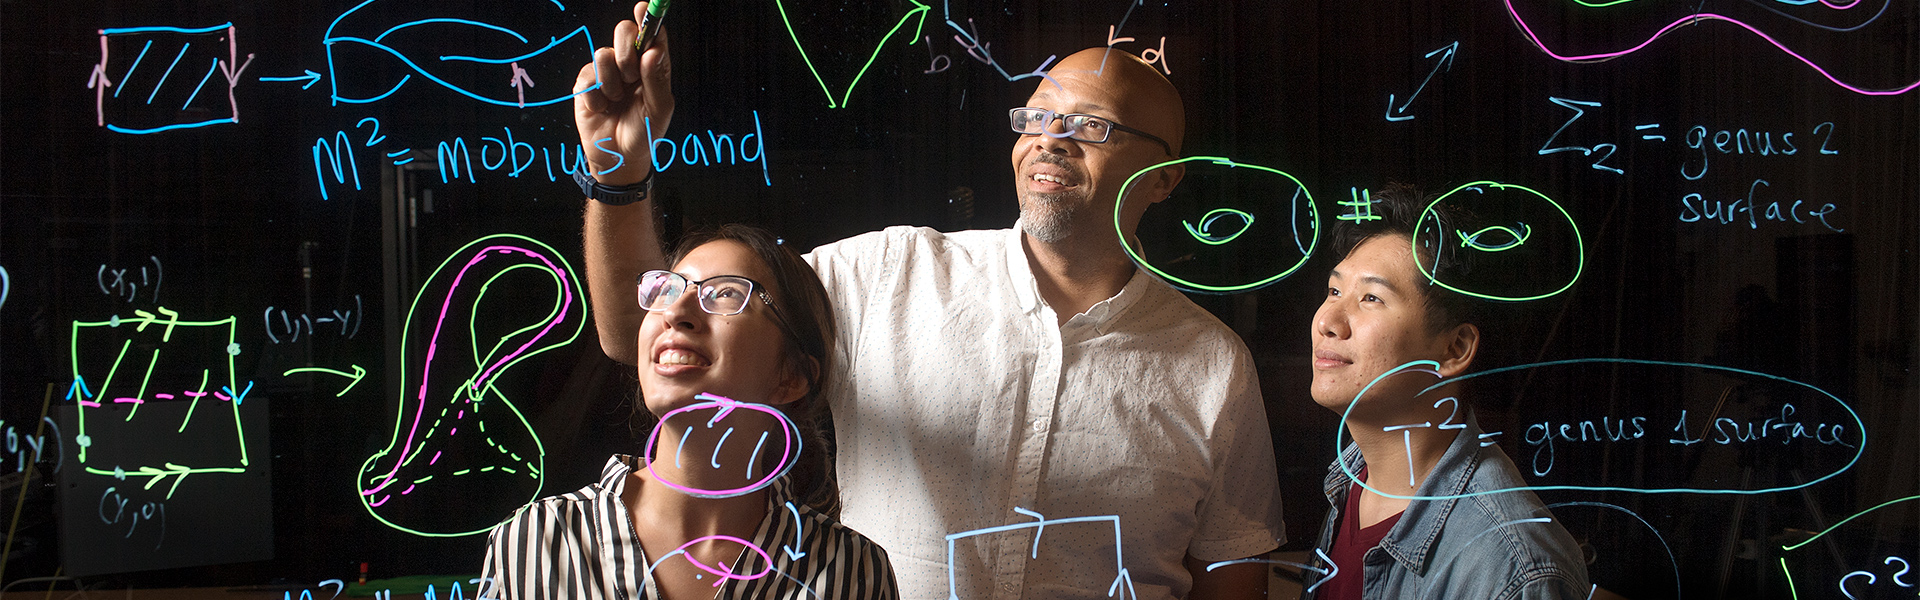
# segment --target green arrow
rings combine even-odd
[[[847,85],[837,103],[832,90],[812,62],[810,56],[793,27],[781,0],[775,0],[776,7],[791,37],[805,64],[815,77],[827,97],[829,108],[844,108],[847,104],[854,88],[876,60],[879,54],[906,23],[917,15],[920,17],[914,36],[906,45],[912,45],[918,41],[927,15],[932,7],[917,0],[909,0],[915,7],[901,17],[875,47],[866,62]]]
[[[295,368],[284,372],[282,376],[289,376],[295,373],[304,372],[315,372],[331,374],[350,378],[351,382],[335,396],[338,397],[343,396],[356,385],[367,373],[366,369],[357,365],[352,365],[354,372],[350,373],[331,369],[315,367]]]

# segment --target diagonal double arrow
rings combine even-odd
[[[1406,114],[1407,109],[1413,101],[1424,89],[1437,73],[1444,69],[1450,70],[1451,63],[1459,47],[1459,41],[1454,42],[1426,54],[1425,58],[1433,58],[1440,55],[1433,69],[1408,98],[1396,109],[1394,105],[1395,95],[1389,94],[1387,111],[1385,117],[1387,121],[1402,121],[1414,119],[1414,115]]]

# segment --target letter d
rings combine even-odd
[[[755,124],[755,133],[743,137],[740,143],[739,155],[743,160],[760,163],[763,171],[763,182],[767,187],[771,186],[764,141],[764,136],[757,110],[752,112]],[[755,150],[752,157],[748,157],[746,147],[749,139],[753,139]]]

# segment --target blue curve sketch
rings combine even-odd
[[[1210,245],[1221,245],[1232,241],[1250,228],[1255,219],[1254,215],[1243,211],[1231,208],[1217,208],[1205,214],[1202,218],[1198,227],[1187,221],[1181,221],[1188,233],[1197,241]],[[1241,221],[1239,228],[1230,233],[1218,234],[1212,231],[1213,224],[1222,217],[1232,215]]]
[[[540,107],[573,99],[572,75],[522,87],[518,83],[525,72],[517,63],[545,59],[557,65],[591,64],[595,47],[588,27],[581,25],[561,36],[538,39],[506,26],[459,17],[445,16],[416,19],[389,26],[366,26],[365,21],[351,18],[379,0],[365,0],[334,19],[323,37],[327,58],[327,77],[332,104],[365,104],[377,102],[393,95],[418,76],[474,100],[509,107]],[[374,86],[385,91],[369,94],[343,93],[340,81],[354,76],[343,72],[343,62],[335,55],[345,48],[368,48],[394,56],[414,71],[389,86]],[[474,40],[491,40],[497,53],[437,54],[417,57],[394,45],[425,26],[473,28]],[[444,78],[444,68],[503,67],[498,78],[475,77],[484,82],[498,81],[499,85],[473,90]],[[564,12],[567,8],[557,0],[529,2],[543,7],[549,3]],[[373,31],[370,36],[348,31],[356,29]],[[581,93],[599,88],[603,84],[597,81]]]
[[[88,83],[90,90],[97,85],[112,87],[111,93],[100,90],[95,100],[101,127],[116,133],[138,135],[238,123],[237,110],[233,105],[226,106],[229,115],[186,122],[171,122],[177,115],[147,113],[161,91],[171,81],[171,75],[194,48],[193,40],[184,40],[171,60],[163,58],[172,41],[156,55],[156,61],[164,61],[165,68],[155,67],[157,77],[140,69],[154,45],[155,39],[136,40],[142,42],[138,54],[116,82],[108,76],[107,37],[171,36],[176,35],[196,36],[226,33],[235,29],[232,21],[216,25],[201,27],[147,26],[104,28],[98,30],[101,37],[101,59]],[[245,70],[251,59],[251,54],[244,61],[233,55],[231,41],[223,37],[229,53],[222,55],[218,49],[222,44],[204,44],[201,48],[214,48],[211,63],[188,63],[210,65],[201,78],[177,80],[196,83],[178,110],[185,111],[192,106],[214,74],[224,67],[233,69],[232,77]],[[126,106],[105,107],[108,98],[118,99],[129,86],[149,90],[132,115]],[[124,119],[141,122],[130,126]],[[196,55],[194,61],[209,57]]]
[[[1008,71],[993,55],[990,42],[986,42],[978,35],[977,28],[962,27],[956,20],[956,15],[951,6],[953,0],[942,0],[942,21],[955,33],[953,40],[967,50],[966,54],[992,67],[1000,77],[1009,82],[1016,82],[1024,79],[1039,78],[1059,86],[1047,73],[1049,66],[1060,57],[1051,55],[1030,71],[1016,74]],[[1113,31],[1124,30],[1135,8],[1143,4],[1140,0],[1126,1],[1127,8]],[[1110,43],[1107,47],[1107,53],[1112,53],[1113,47]],[[1103,55],[1101,70],[1104,70],[1106,59]],[[972,20],[968,19],[970,26]]]
[[[231,27],[233,23],[229,22],[218,25],[195,28],[189,28],[166,26],[155,26],[112,28],[101,29],[100,33],[104,35],[114,35],[161,32],[167,33],[194,34],[216,33]]]
[[[1652,534],[1663,550],[1672,570],[1675,584],[1674,596],[1675,600],[1681,600],[1681,589],[1682,581],[1677,559],[1673,553],[1671,546],[1652,524],[1635,512],[1620,506],[1603,502],[1585,501],[1567,501],[1544,506],[1549,512],[1556,508],[1567,507],[1589,507],[1610,509],[1625,513],[1633,518],[1643,526]]]
[[[1034,522],[1018,523],[965,531],[944,536],[947,543],[947,569],[949,588],[949,600],[960,600],[954,558],[957,540],[984,535],[1023,529],[1036,529],[1032,557],[1037,558],[1041,539],[1048,525],[1056,525],[1093,522],[1107,522],[1111,524],[1114,537],[1114,556],[1116,575],[1109,585],[1107,597],[1122,600],[1138,600],[1130,574],[1123,562],[1121,527],[1118,515],[1090,516],[1050,519],[1045,518],[1041,513],[1016,506],[1013,510],[1019,514],[1035,518]]]
[[[1844,27],[1824,25],[1793,15],[1769,5],[1769,3],[1761,0],[1748,0],[1749,3],[1787,19],[1820,29],[1835,32],[1845,33],[1858,30],[1876,21],[1885,14],[1887,9],[1893,4],[1893,0],[1886,0],[1874,15],[1855,25]],[[1781,3],[1796,5],[1810,4],[1819,0],[1810,0],[1790,2],[1786,0],[1775,0]],[[1853,8],[1857,3],[1849,4],[1846,8]]]
[[[1526,242],[1531,234],[1531,227],[1522,222],[1519,229],[1497,225],[1484,228],[1471,234],[1458,231],[1454,232],[1461,239],[1460,246],[1488,252],[1496,252],[1508,250],[1518,247]],[[1497,240],[1500,235],[1508,238],[1498,243],[1490,243],[1482,239],[1491,236]]]

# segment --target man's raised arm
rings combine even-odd
[[[648,3],[642,2],[634,6],[635,20],[623,20],[614,27],[613,46],[596,50],[593,63],[583,66],[575,84],[574,115],[590,174],[603,186],[618,188],[633,186],[649,178],[651,169],[650,139],[664,134],[673,111],[667,38],[663,30],[643,53],[633,47]],[[617,206],[590,199],[586,203],[583,232],[589,296],[602,349],[609,357],[626,364],[637,364],[637,329],[646,312],[636,302],[635,280],[645,270],[666,268],[657,229],[652,199]],[[601,81],[599,89],[587,90]]]

